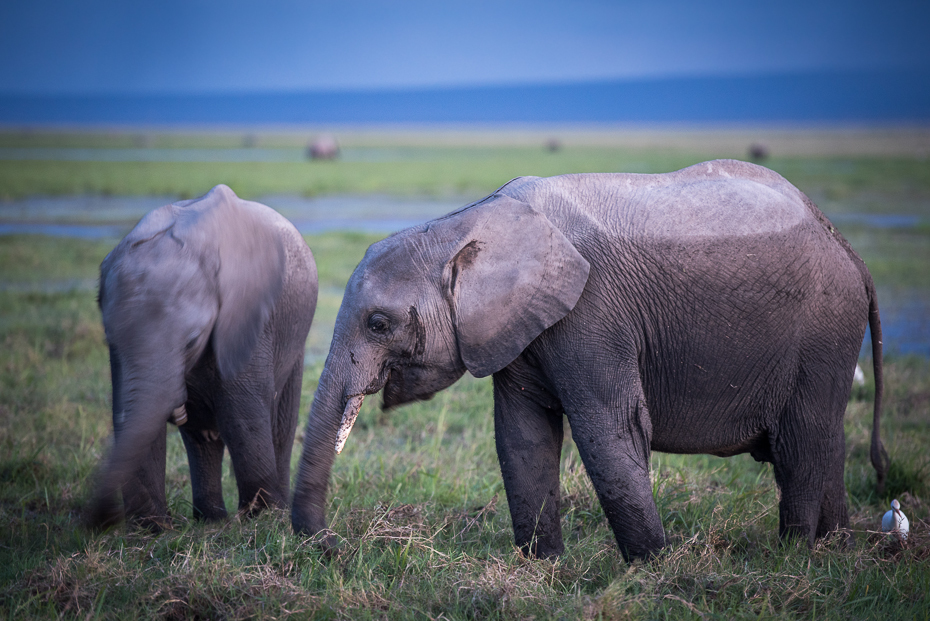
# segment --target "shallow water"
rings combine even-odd
[[[915,292],[911,295],[887,292],[879,288],[878,295],[882,331],[883,351],[884,355],[913,355],[930,358],[930,297],[925,293]],[[860,355],[870,355],[871,351],[870,335],[867,330]]]
[[[32,197],[10,201],[0,201],[0,234],[36,234],[94,239],[125,235],[140,218],[153,209],[171,203],[178,199],[168,196],[137,196],[123,197],[101,196],[66,196],[62,197]],[[472,198],[463,197],[443,199],[394,197],[385,195],[304,197],[283,195],[270,195],[256,199],[275,209],[291,220],[302,233],[308,234],[341,229],[348,229],[387,233],[418,224],[447,213],[468,203]],[[827,216],[838,225],[850,224],[879,228],[908,228],[917,226],[923,221],[919,215],[852,213],[834,213]]]
[[[148,211],[178,200],[172,197],[148,197],[67,196],[63,197],[36,197],[0,202],[0,235],[21,234],[37,234],[95,239],[124,236]],[[304,234],[347,229],[381,233],[390,233],[443,215],[469,202],[467,198],[438,199],[383,196],[358,196],[306,197],[277,195],[261,197],[257,201],[273,208],[286,217]]]
[[[842,213],[838,214],[825,214],[835,225],[840,226],[848,224],[853,224],[882,229],[897,228],[912,228],[918,226],[922,220],[921,216],[915,215],[885,214],[853,213]]]
[[[0,160],[65,161],[140,162],[293,162],[306,160],[304,149],[296,148],[151,148],[147,147],[129,148],[79,148],[57,147],[0,147]]]
[[[307,162],[306,149],[297,147],[266,148],[260,147],[220,148],[168,148],[146,147],[113,148],[61,147],[0,147],[0,161],[88,161],[113,162]],[[341,149],[339,159],[346,162],[372,162],[427,161],[435,158],[435,149],[412,147],[350,147]]]
[[[68,237],[86,239],[104,239],[114,237],[119,238],[125,235],[131,228],[124,225],[100,225],[66,224],[18,223],[0,223],[0,235],[12,235],[23,234],[42,235],[56,237]]]

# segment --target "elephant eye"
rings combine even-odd
[[[378,334],[385,334],[390,328],[390,321],[386,316],[380,313],[374,313],[368,317],[368,329],[372,332]]]

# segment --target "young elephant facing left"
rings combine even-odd
[[[165,489],[166,423],[178,425],[189,458],[195,518],[218,519],[226,516],[221,485],[221,467],[224,448],[229,449],[238,489],[240,509],[287,505],[291,451],[298,417],[305,343],[317,302],[317,271],[312,253],[293,225],[269,207],[241,199],[221,184],[202,197],[165,206],[148,213],[101,263],[99,302],[110,353],[113,394],[114,443],[101,472],[88,517],[91,526],[108,526],[121,520],[120,493],[127,519],[155,529],[168,518]]]

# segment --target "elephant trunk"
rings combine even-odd
[[[324,368],[311,408],[305,434],[292,503],[292,526],[295,532],[313,536],[327,528],[325,516],[325,503],[332,465],[336,454],[337,438],[341,438],[337,449],[342,449],[364,396],[356,395],[346,400],[343,382],[337,379],[340,375],[331,364],[336,357],[331,353]],[[336,543],[328,536],[323,542],[330,547]]]

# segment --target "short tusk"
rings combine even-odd
[[[186,409],[184,404],[174,409],[168,421],[178,426],[185,424],[187,420],[187,416]]]
[[[335,450],[337,454],[341,453],[353,426],[357,418],[365,396],[363,394],[350,397],[345,408],[335,444]]]

